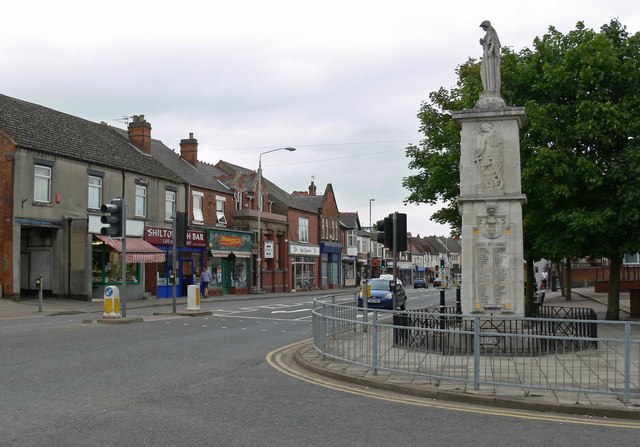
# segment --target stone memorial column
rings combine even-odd
[[[524,272],[522,206],[526,199],[521,190],[519,130],[526,124],[525,110],[521,107],[508,107],[500,95],[499,57],[487,60],[486,37],[480,41],[486,49],[482,64],[484,90],[474,108],[453,113],[453,117],[461,128],[460,193],[458,200],[462,217],[462,285],[461,296],[463,313],[508,314],[524,316]],[[496,33],[487,20],[481,26],[494,41],[498,42]],[[491,62],[490,70],[486,65]]]

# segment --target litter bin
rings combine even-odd
[[[630,290],[630,316],[633,318],[640,318],[640,288],[634,288]]]

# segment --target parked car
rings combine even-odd
[[[426,280],[423,278],[416,278],[413,285],[414,289],[417,288],[428,288]]]
[[[385,278],[373,278],[368,281],[367,285],[370,286],[370,296],[366,303],[368,308],[392,309],[393,305],[393,293],[392,289],[393,281]],[[397,301],[396,305],[398,309],[402,310],[406,309],[406,293],[401,281],[396,280],[396,291]],[[362,292],[358,293],[358,307],[363,307]]]

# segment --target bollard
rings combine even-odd
[[[43,294],[43,278],[44,277],[40,276],[36,279],[36,287],[38,290],[39,306],[38,308],[39,312],[42,312]]]
[[[188,285],[187,288],[187,311],[200,311],[200,289],[199,285]]]
[[[117,286],[106,286],[104,292],[104,301],[103,318],[121,318],[120,307],[120,299],[119,290]]]

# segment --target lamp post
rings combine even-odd
[[[262,197],[262,176],[261,157],[266,154],[282,150],[290,151],[291,152],[297,150],[292,147],[286,147],[284,148],[278,148],[263,152],[259,154],[258,179],[258,208],[257,231],[258,247],[257,270],[256,280],[257,288],[256,294],[260,294],[261,288],[261,275],[262,253],[261,230],[261,218],[263,202]]]
[[[372,202],[375,201],[375,198],[371,198],[370,200],[369,198],[369,211],[370,223],[369,227],[370,229],[370,233],[372,230],[372,219],[371,215],[372,215],[371,211],[372,207]]]
[[[369,261],[371,261],[373,257],[372,254],[373,242],[371,238],[372,232],[373,234],[372,219],[372,212],[371,214],[372,206],[372,202],[375,201],[375,198],[370,198],[372,199],[369,199],[369,232],[370,236],[369,257]],[[373,276],[372,275],[372,271],[371,262],[369,262],[369,277]]]

